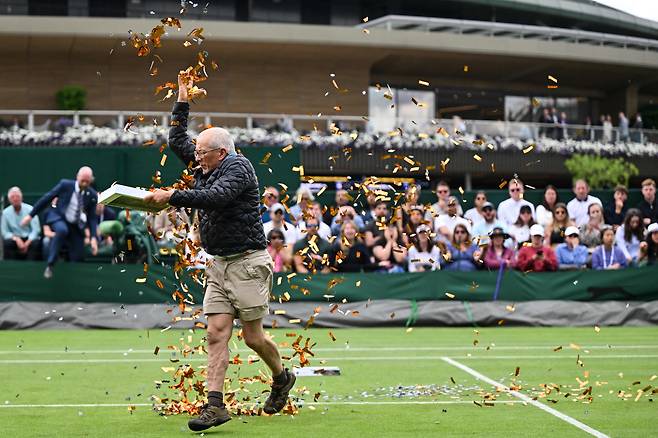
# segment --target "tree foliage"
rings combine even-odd
[[[84,109],[86,102],[86,96],[87,94],[86,89],[80,86],[70,85],[71,86],[66,86],[60,89],[56,94],[57,107],[61,110],[71,110],[78,111]]]
[[[576,154],[564,162],[565,166],[571,174],[574,179],[582,179],[586,180],[592,189],[598,189],[613,188],[617,185],[621,184],[628,186],[629,178],[639,174],[638,168],[632,163],[628,162],[622,158],[607,158],[594,155],[586,155]]]

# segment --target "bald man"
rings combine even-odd
[[[60,251],[65,244],[68,249],[69,259],[74,262],[81,261],[84,255],[84,248],[85,228],[89,228],[91,238],[90,242],[92,254],[96,255],[98,247],[96,236],[97,221],[96,216],[97,192],[90,186],[93,181],[93,172],[90,167],[84,166],[79,169],[75,180],[63,179],[51,190],[36,202],[30,214],[23,218],[22,225],[29,223],[32,218],[51,205],[53,199],[58,198],[57,204],[49,214],[45,223],[54,231],[55,235],[52,240],[47,257],[47,266],[44,272],[44,277],[49,280],[53,274],[53,268],[56,262]]]
[[[187,83],[179,76],[179,101],[174,105],[168,145],[186,165],[191,162],[198,165],[194,174],[195,188],[188,190],[156,190],[145,199],[156,204],[168,203],[174,207],[198,208],[202,246],[213,257],[207,265],[203,309],[208,321],[207,334],[208,356],[207,379],[208,400],[199,417],[189,420],[188,425],[192,431],[199,431],[223,424],[231,419],[223,401],[222,391],[229,360],[228,342],[231,336],[234,318],[240,318],[244,342],[259,355],[271,370],[273,378],[272,388],[263,408],[266,413],[275,414],[286,406],[289,392],[295,383],[295,375],[283,367],[276,344],[263,332],[262,320],[269,312],[269,297],[272,290],[273,262],[266,249],[266,240],[260,215],[260,197],[258,181],[253,166],[246,157],[236,154],[232,138],[226,130],[216,127],[203,130],[194,142],[188,137],[187,128],[189,111],[188,91],[193,84]]]

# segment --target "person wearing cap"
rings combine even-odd
[[[306,221],[312,218],[318,219],[318,236],[323,239],[329,241],[332,235],[331,228],[323,220],[322,208],[319,202],[313,201],[311,204],[311,209],[304,214],[302,219],[298,221],[296,228],[297,236],[298,240],[303,238],[306,234]]]
[[[276,229],[281,231],[284,235],[286,245],[293,245],[297,240],[297,232],[295,227],[293,224],[289,223],[284,220],[285,208],[281,203],[275,203],[270,208],[270,213],[271,221],[264,223],[263,226],[265,235],[267,236],[271,230]]]
[[[643,221],[646,226],[654,222],[658,221],[658,209],[656,203],[656,183],[652,178],[648,178],[642,181],[641,188],[643,198],[636,208],[642,212],[643,216]]]
[[[640,244],[640,255],[639,262],[643,265],[656,265],[658,257],[658,223],[653,223],[648,226],[647,231],[647,236],[645,241]]]
[[[615,230],[610,226],[603,228],[601,235],[602,244],[595,248],[592,254],[592,269],[597,270],[613,270],[625,268],[627,267],[627,261],[623,253],[615,244]]]
[[[471,225],[469,221],[463,218],[458,215],[458,201],[456,197],[450,196],[447,202],[447,213],[439,215],[438,217],[434,219],[434,229],[438,235],[440,235],[450,240],[452,238],[455,227],[459,224],[464,225],[469,233],[471,232]]]
[[[504,230],[506,228],[502,221],[498,220],[496,216],[496,211],[494,205],[488,201],[482,205],[481,213],[483,217],[482,221],[474,225],[472,231],[474,242],[479,245],[489,244],[489,235],[494,228],[500,228]],[[510,237],[505,243],[508,247],[514,244]]]
[[[489,234],[490,241],[489,245],[485,249],[483,258],[485,267],[492,270],[499,269],[504,263],[507,268],[513,268],[515,263],[514,257],[515,253],[511,248],[505,248],[504,242],[511,237],[506,233],[502,227],[495,227]]]
[[[508,228],[518,220],[521,206],[528,205],[534,219],[534,205],[523,198],[524,190],[524,183],[519,179],[512,179],[509,184],[508,191],[510,197],[499,204],[497,211],[498,217]]]
[[[523,246],[519,251],[517,258],[516,269],[526,272],[527,271],[539,272],[548,271],[553,271],[557,270],[558,265],[556,256],[551,247],[543,245],[544,239],[544,229],[541,225],[535,224],[530,228],[531,240],[531,244]]]
[[[420,225],[416,230],[416,234],[412,239],[412,244],[408,249],[407,265],[409,272],[417,272],[432,271],[440,269],[440,264],[441,254],[439,249],[433,242],[430,235],[431,231],[429,226],[425,225]]]
[[[615,187],[612,203],[611,201],[604,210],[605,223],[611,225],[615,231],[623,223],[627,210],[626,202],[628,197],[628,192],[625,186],[619,185]]]
[[[578,227],[570,226],[565,230],[565,242],[557,246],[556,253],[559,270],[571,270],[584,269],[587,263],[588,251],[586,247],[580,243],[579,235],[580,235]]]
[[[575,181],[573,189],[575,196],[572,200],[568,202],[567,207],[570,218],[574,221],[576,226],[580,226],[586,224],[588,221],[588,217],[587,213],[589,207],[592,203],[596,203],[602,205],[600,199],[589,194],[590,188],[587,182],[583,179],[579,179]]]
[[[464,218],[470,221],[473,226],[474,226],[478,223],[483,221],[484,219],[482,212],[482,208],[487,201],[486,192],[482,191],[478,191],[475,196],[474,201],[474,207],[468,210],[464,214]]]

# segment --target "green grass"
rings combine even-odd
[[[271,331],[278,343],[293,341],[285,333],[294,332],[311,337],[316,343],[311,365],[340,366],[341,377],[300,377],[296,388],[307,390],[299,396],[307,403],[296,416],[241,417],[205,433],[212,436],[289,437],[333,437],[349,435],[361,437],[404,436],[508,436],[558,434],[562,437],[588,436],[578,428],[508,394],[499,393],[494,407],[479,407],[472,402],[482,403],[482,393],[495,391],[493,387],[441,359],[448,356],[498,382],[522,385],[521,392],[532,397],[543,391],[539,384],[561,384],[561,393],[540,397],[539,401],[611,437],[653,435],[658,404],[651,392],[658,383],[650,377],[658,373],[658,328],[602,328],[598,334],[593,328],[497,328],[481,328],[478,334],[467,328],[416,328],[409,333],[402,329],[332,329],[337,339],[333,343],[326,329]],[[186,427],[187,416],[162,417],[151,410],[150,396],[166,397],[174,393],[165,387],[156,390],[154,381],[168,378],[160,367],[172,366],[167,345],[178,345],[181,337],[186,341],[191,332],[173,329],[166,331],[0,331],[0,368],[3,388],[0,397],[0,423],[6,436],[116,437],[121,436],[166,437],[194,435]],[[435,384],[441,391],[433,395],[395,397],[389,387]],[[230,366],[229,377],[256,375],[261,364]],[[116,407],[6,407],[32,404],[121,404]],[[249,354],[245,346],[234,337],[230,346],[245,360]],[[576,397],[592,384],[592,403],[584,403]],[[193,356],[191,363],[195,368],[203,364],[204,356]],[[650,385],[651,389],[634,402],[638,390]],[[322,392],[319,404],[309,407],[316,392]],[[249,388],[256,394],[267,387],[256,383]],[[194,333],[192,345],[197,344],[203,332]],[[617,396],[620,390],[632,395],[624,399]],[[590,382],[581,388],[576,378]],[[161,349],[157,357],[152,354],[156,345]],[[138,404],[130,414],[128,404]],[[366,402],[370,404],[343,404],[347,402]]]

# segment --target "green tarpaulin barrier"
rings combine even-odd
[[[171,295],[177,288],[183,292],[170,267],[151,265],[145,277],[142,265],[84,264],[61,263],[56,266],[54,278],[46,280],[41,276],[45,265],[37,262],[3,261],[0,265],[0,301],[81,302],[107,302],[131,304],[173,302]],[[274,293],[278,297],[288,293],[293,301],[338,301],[346,298],[349,302],[388,299],[425,301],[439,300],[491,301],[494,291],[497,272],[478,271],[470,273],[442,271],[424,273],[388,274],[371,273],[319,274],[311,277],[300,275],[289,278],[285,275],[276,275]],[[590,301],[605,300],[649,301],[658,299],[658,266],[615,271],[577,271],[550,273],[523,273],[516,271],[506,271],[498,299],[504,301],[560,300]],[[202,302],[202,287],[187,277],[185,281],[196,303]]]

